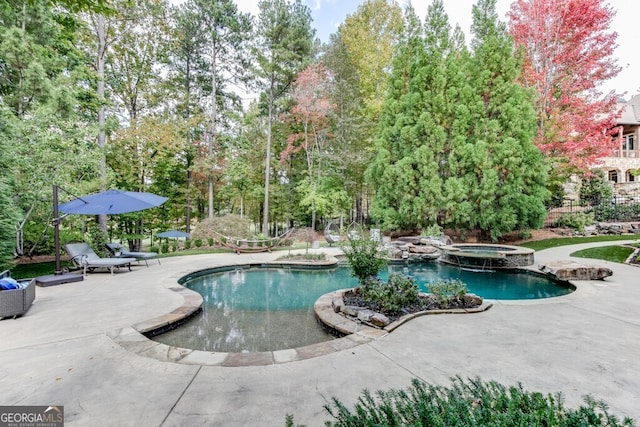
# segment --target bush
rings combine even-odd
[[[389,276],[388,282],[383,282],[374,278],[368,278],[359,290],[363,298],[374,307],[385,313],[396,313],[401,309],[415,303],[418,299],[419,289],[414,279],[396,273]]]
[[[576,212],[578,213],[564,214],[558,219],[554,225],[556,227],[568,227],[576,230],[582,233],[587,225],[591,225],[595,223],[594,215],[592,213]]]
[[[597,205],[605,201],[610,201],[613,195],[613,190],[612,186],[605,177],[603,171],[598,171],[583,179],[581,185],[579,193],[580,199],[580,204],[583,206],[588,205]]]
[[[188,239],[185,242],[185,249],[190,249],[191,247],[192,241]]]
[[[357,240],[351,240],[341,246],[350,267],[352,275],[358,279],[361,285],[364,285],[366,280],[376,276],[386,265],[385,259],[381,258],[377,242],[366,239],[359,239]]]
[[[195,239],[194,242],[194,244],[196,248],[200,248],[203,244],[203,240],[201,239]]]
[[[89,243],[92,248],[97,255],[101,257],[109,257],[110,255],[105,245],[109,242],[109,238],[107,232],[103,230],[96,224],[96,225],[90,227],[88,231],[88,235]]]
[[[162,253],[168,253],[169,251],[169,244],[167,243],[163,243],[161,247],[162,249]]]
[[[414,378],[412,385],[408,390],[377,391],[375,397],[366,389],[359,398],[352,412],[336,398],[324,407],[335,422],[326,421],[325,426],[431,426],[435,427],[462,426],[549,426],[567,427],[590,426],[632,426],[634,421],[626,417],[620,422],[616,416],[609,414],[607,405],[602,401],[597,401],[589,396],[584,397],[585,404],[577,409],[565,408],[560,393],[553,395],[525,391],[521,385],[507,387],[494,381],[484,382],[477,378],[465,381],[458,376],[452,379],[451,387],[429,385]],[[293,416],[287,416],[287,425],[293,425]]]
[[[210,237],[208,237],[207,240],[208,246],[213,246],[214,244],[214,238]]]
[[[450,306],[452,302],[463,298],[468,291],[466,284],[460,280],[456,279],[452,279],[450,280],[441,280],[428,285],[428,290],[438,301],[443,306]]]

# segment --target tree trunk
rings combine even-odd
[[[265,175],[264,198],[262,232],[266,235],[268,234],[269,216],[269,192],[270,170],[270,164],[272,136],[273,106],[273,81],[270,86],[269,93],[268,119],[267,132],[267,141],[265,167]]]
[[[106,121],[105,100],[105,71],[106,39],[105,19],[103,15],[97,15],[95,20],[96,32],[98,39],[98,48],[96,65],[98,81],[97,82],[97,96],[100,103],[100,107],[98,111],[98,123],[99,127],[98,131],[97,142],[102,152],[100,162],[100,191],[106,191],[107,183],[106,146],[106,138],[105,125]],[[107,231],[107,216],[103,214],[98,216],[98,220],[99,226],[103,231]]]

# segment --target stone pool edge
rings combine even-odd
[[[487,300],[483,300],[482,304],[477,307],[465,309],[447,309],[427,310],[408,314],[401,317],[383,328],[374,327],[347,317],[336,312],[335,308],[336,300],[339,300],[338,305],[342,301],[342,297],[345,292],[353,288],[336,290],[323,295],[314,303],[314,308],[316,315],[320,321],[328,327],[342,334],[360,333],[365,328],[382,331],[389,333],[405,323],[417,317],[427,315],[450,314],[467,314],[480,313],[486,311],[492,307],[493,303]]]
[[[178,293],[183,299],[183,304],[170,312],[132,325],[111,331],[106,334],[112,341],[124,349],[143,357],[148,357],[161,361],[193,365],[234,367],[249,366],[260,366],[293,362],[318,357],[357,346],[385,336],[388,332],[363,325],[361,329],[342,337],[332,340],[301,347],[265,352],[232,353],[203,351],[171,346],[154,341],[145,335],[161,329],[166,329],[189,318],[201,310],[203,300],[200,294],[181,285],[179,280],[178,284],[167,286],[168,290]],[[309,268],[309,263],[303,263],[295,261],[276,261],[217,267],[205,270],[223,270],[227,268],[249,268],[253,266],[273,266],[278,267]],[[335,259],[313,264],[310,268],[325,268],[335,266],[339,261]],[[187,276],[201,273],[199,270]]]
[[[145,334],[181,322],[200,311],[203,302],[202,295],[178,284],[166,289],[178,293],[184,300],[183,304],[169,313],[126,327],[107,332],[107,336],[122,348],[143,357],[147,357],[166,362],[194,365],[232,367],[273,365],[309,359],[352,348],[386,336],[395,329],[415,317],[433,314],[477,313],[487,311],[494,304],[484,301],[480,307],[472,309],[432,310],[406,315],[382,329],[376,328],[347,318],[335,312],[332,303],[337,294],[345,291],[346,289],[334,291],[323,295],[314,303],[314,311],[321,322],[344,336],[339,338],[302,347],[265,352],[241,353],[213,352],[171,346],[151,340]]]

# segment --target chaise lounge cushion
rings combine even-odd
[[[160,265],[160,260],[158,254],[155,252],[133,252],[129,251],[122,245],[118,243],[106,243],[105,245],[113,257],[118,258],[134,258],[139,261],[143,259],[148,268],[148,259],[157,259]]]
[[[67,243],[65,248],[70,257],[71,262],[77,267],[83,268],[83,275],[86,275],[87,270],[90,270],[96,268],[108,268],[113,276],[114,268],[115,267],[127,266],[131,271],[131,263],[136,262],[136,258],[101,258],[95,253],[87,243]]]

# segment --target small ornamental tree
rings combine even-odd
[[[386,264],[385,260],[381,258],[378,246],[378,242],[364,238],[353,239],[342,245],[342,249],[352,271],[352,275],[358,279],[361,286],[365,286],[368,279],[376,277],[379,272],[384,268]]]

